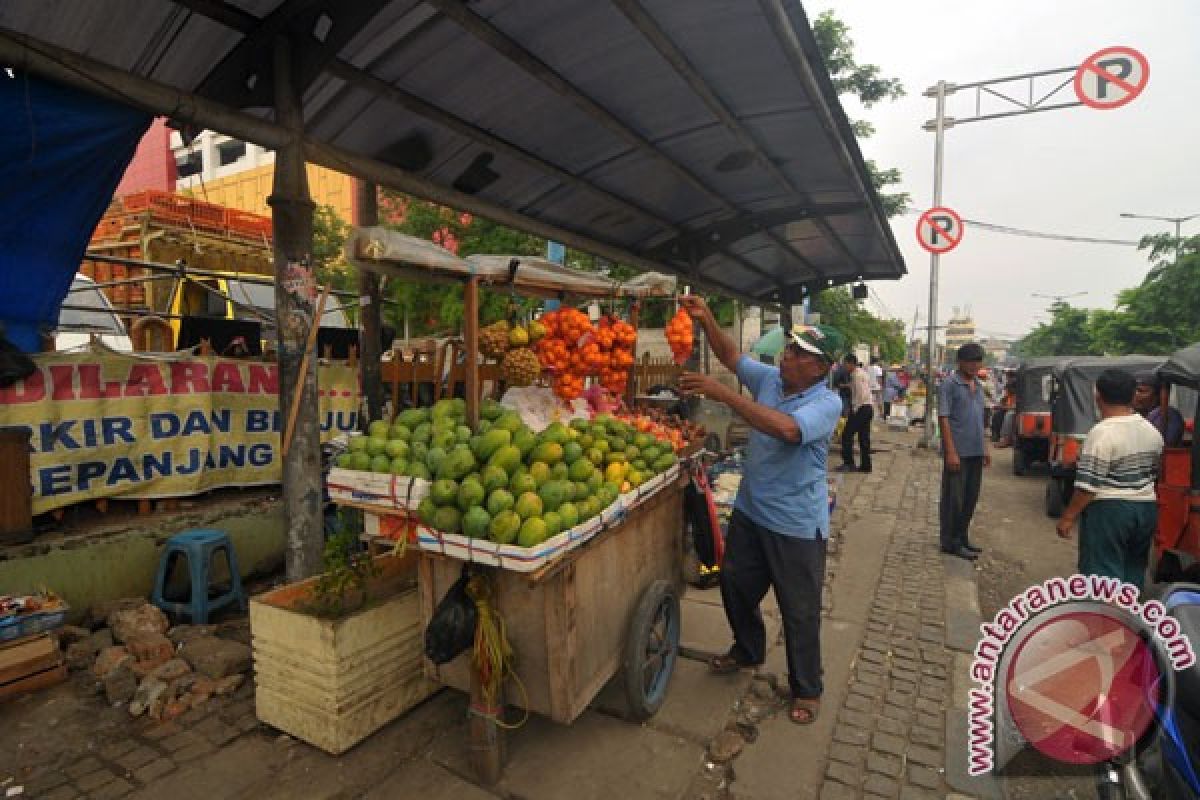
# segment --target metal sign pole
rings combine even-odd
[[[935,387],[935,363],[939,267],[940,255],[936,252],[931,252],[930,261],[930,283],[928,346],[926,364],[926,396],[924,420],[924,443],[926,447],[931,447],[936,439],[934,428],[936,422],[935,409],[936,394]],[[940,81],[931,90],[936,100],[933,205],[939,208],[942,204],[945,105],[946,81]]]
[[[970,123],[1085,105],[1100,110],[1119,108],[1134,100],[1147,87],[1150,65],[1141,53],[1129,47],[1109,47],[1092,54],[1079,65],[1033,72],[964,84],[949,84],[942,80],[924,92],[924,96],[936,98],[936,118],[924,124],[924,129],[935,132],[934,192],[933,207],[941,209],[944,135],[945,128]],[[931,446],[936,439],[935,395],[933,389],[936,344],[939,254],[931,249],[928,352],[926,362],[928,380],[922,446]],[[975,97],[974,115],[950,119],[945,116],[945,96],[962,91],[973,92]],[[1069,86],[1074,86],[1075,101],[1059,102],[1055,99]],[[985,100],[1003,102],[1002,111],[984,110]],[[1036,83],[1047,80],[1058,82],[1047,91],[1036,88]],[[1025,84],[1025,99],[1015,96],[1013,84]],[[937,234],[934,230],[931,244],[936,242]]]

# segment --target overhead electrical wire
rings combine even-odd
[[[963,218],[963,222],[979,229],[993,232],[1030,238],[1081,243],[1136,247],[1141,243],[1136,240],[1125,240],[1036,231],[981,221],[967,218]],[[919,214],[924,212],[920,209],[909,207],[904,210],[905,214]]]

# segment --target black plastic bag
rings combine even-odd
[[[717,540],[721,533],[713,530],[709,509],[709,497],[706,487],[699,487],[694,480],[688,482],[684,490],[684,505],[685,519],[693,533],[693,540],[696,553],[702,564],[711,569],[719,565]]]
[[[0,388],[7,388],[30,375],[36,371],[36,366],[32,359],[13,344],[6,338],[0,335]]]
[[[447,592],[438,605],[427,627],[425,634],[425,654],[435,665],[447,663],[469,648],[473,646],[477,616],[476,605],[467,592],[468,573],[464,565],[463,574]]]

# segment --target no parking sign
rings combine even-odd
[[[1149,77],[1149,65],[1144,55],[1131,47],[1117,46],[1100,50],[1085,59],[1074,74],[1074,89],[1079,100],[1089,107],[1101,110],[1115,109],[1127,104],[1137,97],[1146,87]]]
[[[935,254],[940,254],[948,252],[956,247],[962,239],[964,226],[960,216],[954,210],[944,207],[934,207],[921,214],[916,227],[918,241],[925,250]]]

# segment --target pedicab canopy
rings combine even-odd
[[[1166,360],[1163,356],[1127,355],[1115,357],[1090,356],[1069,358],[1054,368],[1054,387],[1052,421],[1052,428],[1055,434],[1084,436],[1100,420],[1094,397],[1095,382],[1098,376],[1107,369],[1121,369],[1132,375],[1142,371],[1158,369]]]
[[[494,288],[511,288],[520,293],[553,297],[564,295],[595,297],[666,297],[674,293],[677,284],[674,277],[652,272],[642,273],[627,281],[617,281],[596,273],[585,272],[534,256],[518,255],[474,255],[463,259],[431,242],[381,227],[356,228],[347,240],[344,254],[354,267],[385,275],[429,282],[460,282],[478,276],[482,285]]]
[[[1177,351],[1157,370],[1160,378],[1176,386],[1184,386],[1193,389],[1200,389],[1200,342]]]
[[[276,150],[299,137],[306,160],[490,219],[643,270],[670,271],[694,285],[755,302],[796,302],[809,291],[863,279],[899,279],[905,272],[903,259],[800,2],[796,0],[521,0],[374,0],[342,3],[182,0],[98,0],[61,4],[50,14],[44,0],[7,0],[0,4],[0,65],[13,67],[11,81],[40,76],[167,116],[186,133],[205,127]],[[273,112],[277,86],[295,86],[301,95],[302,131],[286,127],[288,116]],[[276,81],[276,64],[288,68],[288,80]],[[21,123],[26,115],[15,107],[7,118]]]
[[[1061,356],[1031,358],[1024,361],[1018,367],[1016,378],[1016,409],[1017,413],[1038,412],[1049,412],[1051,408],[1050,397],[1051,393],[1048,379],[1052,377],[1054,367],[1072,358]]]
[[[1200,407],[1200,342],[1177,351],[1158,369],[1158,377],[1171,385],[1170,404],[1179,410],[1185,419],[1194,421],[1186,424],[1193,425]],[[1198,467],[1197,477],[1200,478],[1200,467]]]

